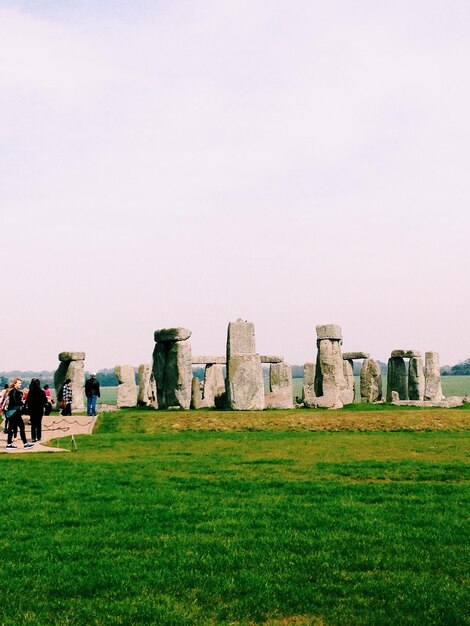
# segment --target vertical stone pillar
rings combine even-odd
[[[228,326],[227,341],[227,374],[226,383],[227,403],[228,407],[234,410],[263,410],[265,405],[264,398],[264,382],[260,356],[255,350],[255,341],[254,324],[239,319],[235,322],[230,322]]]
[[[138,371],[139,379],[139,383],[137,399],[137,404],[141,406],[151,406],[157,409],[156,388],[155,381],[153,376],[151,364],[141,364]]]
[[[222,409],[225,405],[226,400],[225,391],[225,382],[224,378],[223,365],[213,363],[215,364],[206,364],[204,375],[203,400],[205,407],[210,408],[216,407]]]
[[[201,383],[199,379],[195,376],[193,376],[191,386],[191,400],[190,409],[201,409],[204,405],[202,397],[201,388]]]
[[[387,402],[392,402],[392,391],[397,391],[400,400],[408,400],[407,375],[405,362],[402,357],[391,357],[388,362],[387,385]]]
[[[85,382],[84,367],[85,352],[62,352],[57,356],[60,362],[58,368],[54,374],[54,385],[56,393],[67,378],[71,378],[72,394],[72,411],[82,412],[85,408],[84,401],[84,386]]]
[[[135,375],[134,368],[130,365],[116,365],[114,371],[119,383],[117,390],[116,404],[118,408],[122,408],[135,407],[137,402],[137,388],[135,380]]]
[[[314,384],[315,382],[315,378],[316,364],[312,362],[308,362],[304,364],[303,372],[302,401],[306,407],[313,406],[316,397]]]
[[[363,362],[360,374],[360,393],[362,402],[373,403],[382,399],[382,377],[380,367],[378,363],[374,359],[366,358]]]
[[[410,400],[417,400],[422,401],[424,398],[424,393],[425,383],[422,359],[420,356],[415,356],[410,358],[408,368],[408,395]]]
[[[342,398],[343,404],[350,404],[354,402],[355,392],[354,367],[354,363],[352,359],[343,359],[343,371],[346,384],[346,388],[342,394]]]
[[[441,384],[441,377],[439,363],[439,352],[425,352],[425,381],[424,400],[429,400],[435,402],[441,401],[444,397]]]
[[[154,337],[156,344],[153,355],[153,372],[157,389],[158,408],[179,407],[189,410],[191,401],[192,368],[191,349],[189,341],[191,331],[184,328],[155,330]]]
[[[293,408],[293,394],[292,371],[291,366],[285,362],[271,363],[269,375],[270,392],[265,395],[265,402],[266,408],[275,409],[289,409]]]
[[[343,368],[343,360],[341,351],[342,335],[340,326],[332,324],[320,325],[316,326],[318,355],[316,364],[315,385],[315,393],[317,397],[317,405],[332,408],[341,408],[350,395],[348,391]]]

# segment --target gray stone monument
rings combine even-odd
[[[302,397],[302,401],[306,407],[314,407],[316,398],[314,385],[315,381],[315,376],[316,364],[313,362],[308,362],[304,364],[303,373]]]
[[[179,407],[189,410],[191,401],[192,369],[191,347],[189,341],[191,330],[179,327],[177,328],[157,330],[153,335],[156,343],[153,355],[153,363],[152,367],[157,389],[158,408]]]
[[[379,402],[382,398],[382,377],[380,367],[378,363],[374,359],[366,358],[363,362],[360,373],[360,387],[361,401],[368,403]]]
[[[318,407],[337,408],[341,408],[350,398],[351,393],[348,389],[346,380],[344,376],[343,359],[341,351],[342,335],[340,326],[332,324],[320,325],[316,326],[317,338],[317,346],[318,352],[316,364],[315,383],[315,394],[317,398],[316,403]]]
[[[424,398],[425,383],[422,359],[420,356],[415,356],[410,358],[408,366],[408,394],[409,400],[415,400],[422,401]]]
[[[398,399],[403,400],[408,400],[408,390],[406,365],[403,357],[399,356],[391,356],[388,362],[387,383],[387,402],[392,402],[392,392],[396,392],[398,395]]]
[[[60,362],[58,368],[54,374],[54,385],[56,393],[68,377],[71,379],[72,393],[72,402],[71,407],[73,411],[83,412],[85,410],[84,399],[84,386],[85,382],[84,367],[85,352],[68,351],[62,352],[57,356]]]
[[[157,409],[156,386],[152,371],[152,364],[141,364],[138,369],[139,381],[137,404],[141,406],[151,406]]]
[[[265,394],[265,407],[271,409],[293,409],[293,394],[292,371],[291,366],[285,362],[278,362],[276,363],[271,363],[270,368],[269,377],[270,391]]]
[[[439,353],[435,352],[425,352],[425,381],[424,400],[428,400],[434,402],[441,402],[444,398],[441,383],[441,377],[439,363]]]
[[[114,371],[119,383],[117,390],[116,404],[118,408],[122,408],[135,407],[137,402],[137,388],[135,380],[135,375],[134,368],[130,365],[116,365]]]
[[[228,326],[227,343],[227,367],[226,390],[228,407],[234,410],[263,410],[265,405],[264,400],[264,382],[260,356],[256,351],[254,327],[252,323],[239,319],[235,322],[230,322]]]

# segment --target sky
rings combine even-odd
[[[254,323],[258,353],[283,355],[293,365],[316,359],[316,324],[335,323],[342,327],[344,351],[362,350],[385,362],[394,348],[439,351],[441,366],[470,358],[469,236],[470,232],[470,3],[466,0],[154,0],[0,0],[0,151],[1,255],[4,280],[0,371],[56,369],[61,350],[86,351],[86,370],[150,362],[157,328],[189,327],[193,354],[225,354],[227,323],[240,318]]]

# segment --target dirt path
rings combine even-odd
[[[42,427],[42,441],[39,443],[35,443],[33,448],[25,450],[21,440],[18,436],[14,443],[18,448],[6,450],[7,435],[3,431],[3,422],[0,434],[0,453],[17,454],[44,452],[48,453],[55,452],[68,452],[72,450],[74,446],[72,435],[85,434],[91,434],[97,418],[84,415],[75,415],[64,417],[57,413],[53,413],[43,418]],[[48,441],[63,437],[67,443],[67,448],[47,445]],[[24,416],[27,440],[31,441],[31,430],[28,416]]]

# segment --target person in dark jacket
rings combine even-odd
[[[47,398],[43,389],[41,389],[39,378],[33,378],[30,383],[29,390],[27,397],[27,402],[28,414],[30,415],[31,429],[31,437],[33,442],[41,441],[42,431],[42,421],[44,414],[45,407],[47,403]]]
[[[87,399],[87,416],[96,416],[96,408],[97,398],[100,397],[100,385],[95,373],[92,373],[90,377],[85,384],[85,392]]]
[[[20,378],[14,378],[7,391],[8,399],[8,408],[6,413],[9,420],[6,450],[17,448],[17,446],[12,443],[14,433],[16,428],[19,428],[21,438],[25,449],[33,448],[34,444],[32,443],[28,443],[26,436],[24,423],[22,417],[22,413],[24,408],[23,404],[21,387],[22,379]]]

